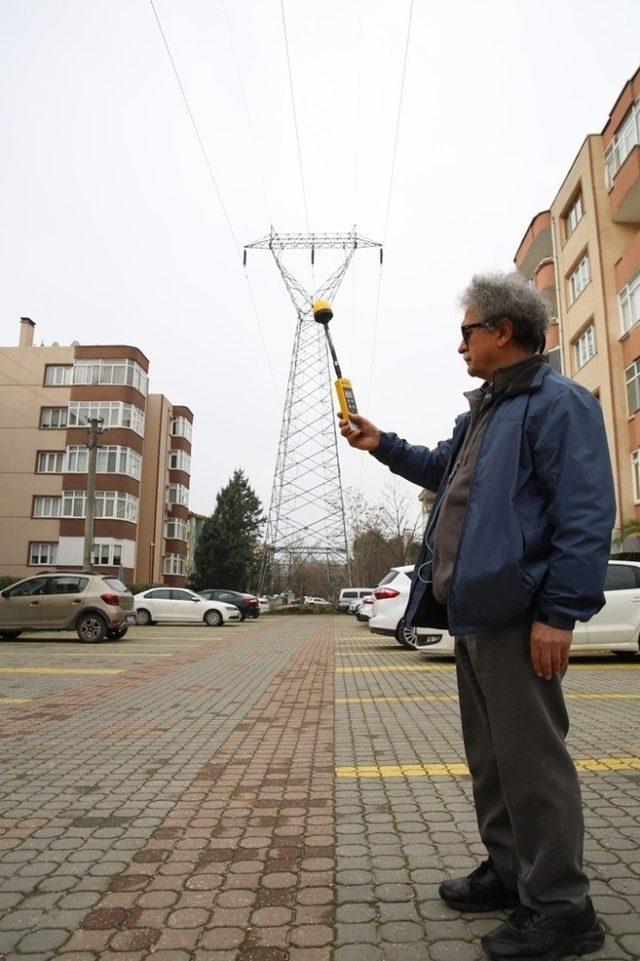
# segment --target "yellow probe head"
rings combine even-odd
[[[315,321],[324,325],[328,324],[333,316],[333,312],[329,302],[322,300],[318,300],[311,306]]]

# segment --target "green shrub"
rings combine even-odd
[[[270,613],[276,615],[295,615],[300,614],[304,615],[315,614],[313,615],[335,614],[340,613],[337,608],[324,606],[304,605],[285,605],[272,609]]]

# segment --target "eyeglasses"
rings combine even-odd
[[[465,345],[468,345],[471,335],[471,333],[474,329],[484,327],[486,328],[490,325],[486,322],[481,322],[473,323],[461,326],[461,335]]]

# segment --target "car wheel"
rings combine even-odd
[[[110,640],[118,640],[125,636],[128,630],[128,626],[126,625],[117,629],[108,629],[106,637]]]
[[[8,640],[11,639],[15,639],[22,634],[22,630],[5,630],[0,632],[0,636],[4,639]]]
[[[141,626],[147,626],[152,624],[152,620],[151,615],[149,611],[145,609],[139,609],[135,615],[136,623]]]
[[[221,613],[216,610],[210,610],[205,613],[204,619],[206,624],[211,627],[219,627],[223,623],[223,619]]]
[[[417,633],[415,629],[406,626],[404,618],[402,618],[398,623],[395,634],[396,640],[404,647],[410,649],[415,649],[416,645]]]
[[[81,616],[78,620],[76,626],[76,631],[81,642],[88,643],[97,643],[103,640],[107,633],[108,628],[104,620],[99,614],[88,613]]]

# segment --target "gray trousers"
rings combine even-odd
[[[522,904],[549,916],[568,917],[583,909],[588,892],[588,881],[582,869],[584,826],[578,774],[564,743],[569,724],[559,676],[548,681],[535,675],[530,658],[531,615],[527,614],[506,626],[478,635],[456,638],[455,651],[462,729],[468,765],[471,773],[480,836],[503,881],[509,888],[518,890]]]

